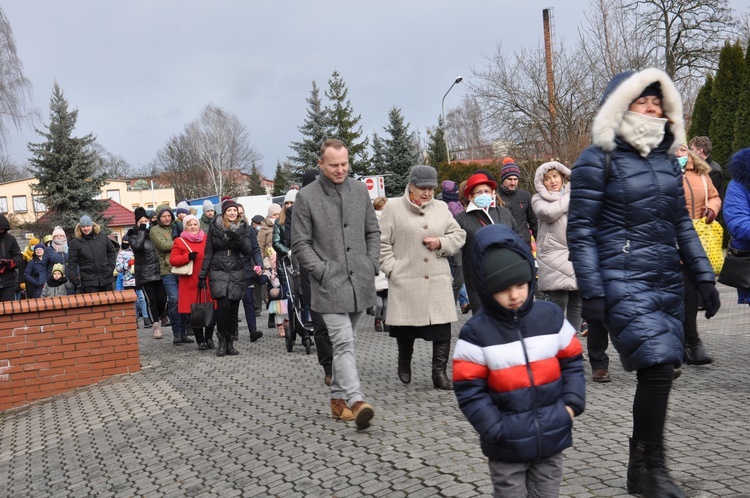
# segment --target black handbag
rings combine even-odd
[[[190,321],[191,328],[209,328],[215,326],[215,316],[214,301],[208,299],[208,293],[206,289],[199,289],[196,301],[196,303],[191,304]]]
[[[724,264],[719,275],[718,280],[721,284],[740,289],[750,289],[750,250],[739,250],[732,247],[730,242],[725,258]]]

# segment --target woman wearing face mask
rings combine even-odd
[[[167,293],[161,278],[161,266],[154,246],[149,237],[150,219],[144,208],[138,207],[135,211],[135,218],[136,228],[128,230],[127,236],[134,255],[135,281],[136,288],[142,290],[148,304],[149,315],[148,320],[153,323],[153,337],[160,340],[163,336],[159,317],[165,312],[167,301]]]
[[[560,162],[552,161],[540,165],[535,174],[535,187],[537,192],[532,198],[531,204],[538,221],[537,244],[538,288],[549,295],[550,300],[560,306],[568,320],[576,330],[580,330],[581,322],[581,301],[572,264],[569,260],[569,252],[566,234],[570,196],[569,182],[570,170]]]
[[[411,362],[415,339],[432,342],[432,380],[434,389],[452,390],[453,386],[446,373],[447,362],[450,356],[451,325],[457,318],[448,257],[456,253],[464,244],[465,234],[454,219],[446,203],[433,200],[434,191],[437,186],[437,172],[432,166],[416,165],[411,168],[405,195],[386,204],[380,219],[381,238],[380,265],[389,282],[389,306],[386,318],[390,336],[397,338],[398,352],[398,378],[405,384],[411,383]]]
[[[572,169],[570,205],[567,238],[582,300],[582,316],[590,323],[604,323],[626,371],[637,371],[637,384],[633,405],[633,425],[627,474],[627,490],[644,496],[664,498],[685,496],[669,475],[665,462],[664,433],[669,397],[675,371],[683,361],[683,265],[702,298],[708,319],[717,312],[720,305],[712,268],[690,219],[682,186],[680,169],[674,154],[685,140],[681,97],[669,76],[661,70],[649,68],[619,74],[608,84],[599,110],[592,124],[593,145],[583,152]]]
[[[683,186],[688,212],[691,219],[700,219],[705,217],[707,224],[713,223],[721,208],[722,202],[718,192],[710,178],[711,166],[691,151],[685,150],[685,155],[681,155],[681,151],[688,148],[684,143],[676,154],[678,162],[683,170]],[[706,350],[699,337],[697,327],[698,297],[698,290],[687,271],[683,269],[685,292],[684,298],[685,310],[684,330],[685,336],[685,362],[690,365],[702,365],[711,364],[713,360]]]
[[[466,242],[462,250],[462,263],[464,271],[464,277],[472,313],[476,313],[483,307],[474,282],[473,263],[474,253],[473,255],[474,236],[477,231],[485,226],[493,224],[502,224],[510,227],[520,235],[519,228],[508,209],[497,205],[492,206],[497,183],[485,173],[476,172],[467,181],[463,194],[469,201],[465,211],[458,214],[455,218],[459,225],[466,233]]]

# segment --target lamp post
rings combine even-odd
[[[449,88],[445,94],[442,99],[441,105],[442,121],[443,126],[444,138],[446,148],[447,162],[450,163],[450,156],[448,144],[447,140],[445,115],[444,108],[444,101],[448,94],[454,86],[462,81],[462,76],[458,76]]]

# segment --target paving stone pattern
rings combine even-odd
[[[258,321],[265,335],[257,343],[250,343],[245,323],[241,324],[240,356],[218,358],[211,352],[199,352],[195,345],[172,346],[170,339],[152,340],[150,329],[139,330],[142,371],[0,414],[0,496],[21,497],[241,496],[246,497],[381,497],[486,496],[491,494],[487,465],[474,432],[457,407],[453,393],[433,390],[430,377],[430,344],[416,343],[412,385],[404,386],[396,379],[396,340],[375,331],[369,315],[363,320],[358,346],[360,372],[366,397],[375,406],[374,426],[358,433],[353,424],[331,419],[328,392],[314,352],[308,356],[299,342],[292,353],[286,353],[283,341],[267,328],[265,312]],[[750,307],[737,305],[732,289],[721,288],[723,307],[717,317],[709,321],[699,317],[702,338],[717,362],[707,367],[686,367],[671,396],[667,438],[669,463],[674,477],[690,496],[750,497]],[[587,412],[575,420],[574,447],[566,451],[563,497],[626,497],[625,472],[635,374],[623,372],[613,352],[611,384],[587,383]],[[453,327],[454,341],[466,315]]]

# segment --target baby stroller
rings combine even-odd
[[[285,335],[285,343],[287,352],[292,352],[297,336],[300,336],[302,345],[305,347],[306,354],[310,355],[313,342],[313,329],[312,324],[304,322],[302,315],[302,305],[300,289],[300,274],[299,270],[294,268],[289,256],[285,255],[282,259],[285,274],[288,303],[289,321],[289,328]]]

